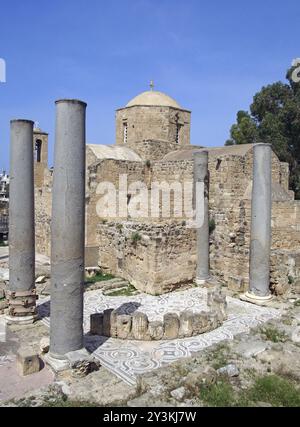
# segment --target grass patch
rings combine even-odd
[[[46,401],[39,406],[44,407],[98,407],[99,405],[95,403],[91,402],[83,401],[75,401],[67,399],[66,400],[62,399],[55,399],[57,400]]]
[[[295,308],[296,307],[300,307],[300,299],[296,301],[294,303]]]
[[[95,276],[91,277],[85,277],[85,282],[89,284],[94,283],[100,282],[108,280],[115,278],[114,276],[110,274],[106,274],[98,272]]]
[[[211,361],[211,366],[216,370],[225,366],[228,364],[228,357],[230,353],[230,349],[228,345],[226,344],[219,344],[217,348],[213,350],[208,354],[207,359],[210,363]]]
[[[225,380],[221,380],[215,384],[208,387],[202,387],[200,390],[200,399],[209,406],[216,407],[226,407],[235,406],[235,396],[233,388],[229,382]]]
[[[271,326],[267,326],[262,328],[261,327],[260,331],[262,335],[266,340],[271,341],[275,343],[286,342],[288,339],[288,337],[286,333],[282,331],[281,331],[275,327]]]
[[[255,383],[246,393],[247,400],[255,402],[261,401],[269,403],[276,407],[282,406],[283,407],[300,407],[300,392],[295,386],[293,382],[282,378],[276,375],[271,375],[256,379]]]
[[[136,232],[132,234],[131,239],[133,244],[136,245],[140,240],[141,242],[142,237],[141,236],[138,232]]]
[[[111,291],[111,293],[108,293],[107,296],[113,296],[111,297],[118,296],[130,296],[136,292],[136,288],[132,285],[130,283],[127,287],[119,290]]]
[[[36,397],[34,396],[17,400],[14,399],[9,402],[11,402],[19,407],[99,407],[99,405],[93,402],[83,401],[70,400],[66,397],[63,397],[50,395],[45,397],[41,400],[36,401]]]
[[[296,387],[293,381],[288,380],[275,375],[270,375],[259,378],[256,378],[252,387],[246,390],[240,391],[238,394],[233,388],[228,379],[221,379],[216,384],[209,386],[203,386],[200,390],[199,399],[208,406],[215,407],[250,407],[257,406],[257,402],[263,402],[271,405],[274,407],[300,407],[300,391]]]

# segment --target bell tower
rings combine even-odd
[[[34,174],[35,186],[39,188],[44,185],[44,174],[48,167],[48,133],[44,132],[39,128],[36,123],[34,130],[33,144],[34,154]]]

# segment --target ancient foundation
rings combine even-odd
[[[9,254],[10,258],[9,269],[9,290],[7,293],[9,304],[9,311],[7,319],[8,323],[18,323],[22,324],[31,323],[37,318],[36,311],[35,274],[35,237],[34,214],[34,178],[33,155],[33,122],[28,120],[11,120],[10,170],[11,177],[10,182],[9,225]]]
[[[215,329],[222,325],[227,316],[226,310],[227,306],[226,299],[219,288],[208,290],[207,303],[209,310],[197,313],[190,310],[186,310],[179,314],[175,313],[166,313],[163,318],[163,321],[150,321],[145,313],[137,311],[132,314],[125,314],[120,310],[115,310],[109,309],[101,313],[92,314],[90,318],[91,322],[90,333],[93,335],[97,335],[122,339],[128,339],[146,341],[169,340],[196,336]]]

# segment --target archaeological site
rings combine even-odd
[[[0,233],[2,244],[0,249],[0,406],[222,406],[276,406],[257,391],[260,383],[288,387],[290,405],[299,406],[300,284],[300,202],[289,187],[289,164],[280,161],[269,143],[259,139],[254,144],[208,147],[191,140],[192,115],[190,110],[162,92],[154,90],[152,82],[150,89],[135,97],[115,113],[115,143],[111,145],[89,144],[86,138],[87,103],[74,99],[56,100],[54,167],[50,167],[47,128],[42,129],[32,120],[15,119],[10,121],[10,172],[0,175]],[[225,390],[229,397],[218,404],[212,398],[214,388]]]

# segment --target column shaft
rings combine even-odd
[[[51,236],[51,305],[50,328],[50,353],[53,358],[64,358],[65,353],[83,349],[83,299],[84,263],[85,208],[85,118],[86,104],[76,100],[61,100],[56,102],[56,134],[54,168]]]
[[[33,122],[28,120],[11,120],[10,167],[10,191],[9,214],[9,288],[8,296],[9,302],[9,309],[8,322],[32,323],[36,318],[35,272],[35,238],[34,215],[34,177],[33,154]]]
[[[210,277],[209,258],[209,213],[208,190],[208,151],[194,152],[194,190],[197,221],[200,224],[197,224],[197,260],[196,283],[202,284]],[[204,204],[201,207],[199,202]],[[198,213],[200,209],[201,214]]]
[[[252,200],[251,223],[250,269],[250,293],[258,297],[269,297],[270,293],[269,285],[270,283],[270,258],[271,236],[271,220],[272,198],[272,151],[270,145],[262,143],[254,146],[253,165],[253,181]]]

